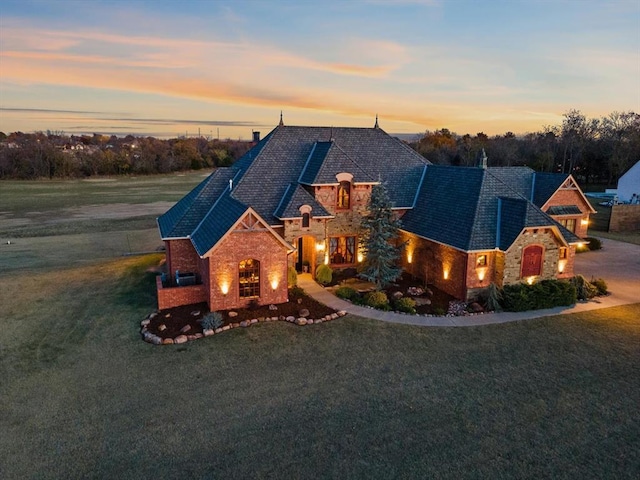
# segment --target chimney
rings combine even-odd
[[[260,140],[260,132],[258,131],[253,131],[253,143],[258,143]]]
[[[478,167],[483,169],[487,169],[487,161],[488,159],[485,152],[484,148],[483,147],[481,154],[482,155],[479,155]]]

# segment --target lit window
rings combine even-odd
[[[346,181],[341,181],[338,189],[337,208],[346,209],[350,208],[350,182]]]
[[[568,230],[572,232],[575,232],[576,223],[576,219],[575,218],[571,218],[569,219],[564,219],[560,220],[560,224],[566,228]]]
[[[566,259],[568,256],[568,249],[563,247],[559,249],[559,258],[562,259]]]
[[[349,236],[347,237],[331,237],[329,243],[329,258],[331,264],[351,264],[355,263],[356,243],[356,236]]]
[[[487,264],[487,255],[478,255],[477,258],[477,266],[479,267],[486,266]]]
[[[239,293],[241,298],[260,297],[260,261],[253,259],[248,259],[240,262],[239,265]]]

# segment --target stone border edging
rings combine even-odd
[[[228,331],[235,328],[247,328],[254,324],[278,321],[283,321],[300,326],[319,324],[337,319],[348,314],[344,309],[317,319],[308,319],[304,317],[285,316],[261,317],[228,324],[215,330],[211,329],[205,330],[201,333],[186,335],[182,333],[173,338],[163,338],[153,333],[149,332],[147,328],[153,318],[157,316],[159,312],[154,312],[150,314],[140,323],[141,329],[140,333],[144,341],[151,344],[156,345],[181,344]]]

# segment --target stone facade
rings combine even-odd
[[[527,278],[522,278],[522,264],[523,252],[526,247],[532,245],[539,245],[543,248],[541,273],[535,280],[550,279],[554,279],[558,277],[559,269],[559,247],[557,238],[551,229],[545,228],[539,229],[527,229],[521,234],[504,254],[504,264],[503,285],[515,284],[527,281]],[[573,270],[572,264],[565,267],[565,271]]]

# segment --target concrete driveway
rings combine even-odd
[[[592,278],[601,278],[606,281],[609,289],[612,293],[607,299],[610,306],[640,302],[640,246],[632,244],[605,239],[601,239],[603,247],[601,250],[586,252],[576,256],[574,270],[576,274],[582,274],[588,281]]]

